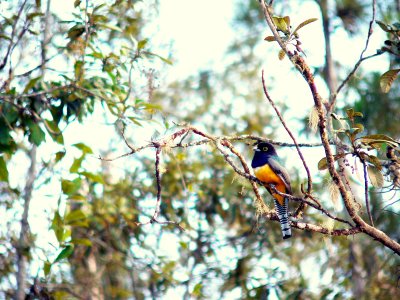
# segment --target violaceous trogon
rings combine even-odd
[[[274,198],[275,206],[280,223],[283,237],[283,239],[291,238],[291,230],[288,218],[288,199],[278,194],[274,193],[268,185],[269,184],[274,185],[277,191],[287,194],[292,194],[290,182],[290,178],[287,171],[279,162],[279,158],[273,145],[266,142],[259,142],[255,144],[254,151],[254,156],[252,162],[252,166],[255,176],[261,181],[266,184],[265,187]]]

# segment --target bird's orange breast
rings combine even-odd
[[[285,185],[281,178],[274,172],[268,164],[265,165],[260,167],[255,168],[254,171],[255,176],[261,181],[270,184],[274,184],[276,189],[280,192],[285,193],[287,192],[286,189]],[[280,195],[271,193],[276,200],[282,205],[284,201],[284,197]]]

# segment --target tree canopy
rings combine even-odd
[[[0,244],[0,295],[7,299],[395,299],[400,296],[399,281],[400,251],[399,212],[400,162],[398,117],[400,113],[399,90],[400,9],[398,1],[328,0],[291,1],[236,1],[232,27],[235,33],[222,62],[225,67],[194,70],[183,79],[169,79],[180,59],[173,46],[159,40],[160,1],[119,0],[107,1],[72,1],[62,11],[55,1],[20,0],[0,2]],[[274,144],[291,176],[293,195],[288,195],[293,238],[282,241],[278,217],[264,183],[255,177],[250,165],[253,143],[264,141]],[[341,53],[342,43],[353,47]],[[215,46],[211,43],[204,45],[204,52]],[[273,193],[279,194],[275,186],[267,185]]]

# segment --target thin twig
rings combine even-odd
[[[230,149],[230,151],[238,157],[246,174],[251,175],[250,169],[247,164],[245,159],[244,158],[234,147],[229,141],[225,140],[221,142],[223,143],[222,144]],[[251,180],[250,182],[252,186],[254,192],[256,196],[257,203],[258,209],[264,212],[269,212],[270,214],[270,211],[266,205],[265,204],[259,192],[256,182]],[[219,150],[221,151],[220,147]]]
[[[331,97],[328,112],[332,112],[336,102],[337,96],[341,90],[348,82],[356,72],[363,61],[382,54],[383,53],[378,53],[368,56],[364,57],[365,52],[366,52],[369,45],[370,39],[373,32],[373,25],[375,21],[376,17],[376,0],[372,0],[372,18],[369,24],[369,25],[366,42],[365,41],[365,46],[361,53],[357,62],[350,73],[348,75],[339,86],[336,91],[336,92],[331,95]]]
[[[153,220],[156,220],[160,212],[161,198],[161,186],[160,167],[160,154],[162,149],[159,145],[156,149],[156,154],[155,168],[155,172],[157,187],[157,194],[156,207],[154,213],[152,217]]]
[[[59,90],[66,90],[69,88],[74,87],[74,85],[70,84],[66,84],[66,85],[55,87],[52,88],[48,90],[44,91],[37,92],[33,93],[28,93],[17,95],[4,94],[0,94],[0,100],[7,99],[16,99],[27,98],[45,95],[53,92]]]
[[[81,57],[81,61],[82,65],[80,69],[79,70],[78,77],[77,75],[76,82],[78,83],[80,82],[82,78],[84,73],[84,69],[86,54],[87,49],[90,36],[89,20],[88,16],[89,16],[88,12],[89,0],[86,0],[85,3],[85,9],[84,13],[85,21],[85,28],[84,26],[85,32],[85,36],[84,45]]]
[[[7,51],[4,58],[3,57],[3,61],[0,65],[0,70],[2,70],[5,66],[11,53],[14,43],[14,37],[16,33],[17,24],[22,14],[22,12],[26,4],[27,0],[25,0],[22,4],[17,14],[15,19],[13,21],[13,26],[10,39],[10,43],[7,49]]]
[[[161,179],[160,164],[161,156],[160,156],[162,148],[165,144],[154,142],[154,147],[156,148],[155,161],[155,173],[157,189],[156,203],[155,207],[154,212],[150,220],[146,222],[137,222],[136,225],[138,226],[151,224],[156,223],[163,225],[174,225],[180,229],[181,231],[185,231],[185,229],[178,223],[174,221],[162,221],[158,220],[159,214],[160,214],[161,198],[162,185],[161,184]]]
[[[367,211],[369,218],[369,219],[371,226],[374,226],[373,218],[372,217],[369,202],[368,183],[367,165],[365,161],[364,160],[360,158],[361,161],[363,165],[364,179],[364,190],[366,206]]]
[[[270,139],[257,136],[253,135],[241,135],[239,136],[218,136],[217,138],[221,140],[238,141],[248,140],[268,142],[275,145],[285,147],[296,147],[296,145],[292,143],[282,142],[277,141]],[[213,142],[208,139],[204,139],[202,140],[194,141],[183,144],[180,142],[175,146],[172,147],[180,147],[184,148],[206,144]],[[300,147],[309,148],[316,147],[320,147],[324,146],[320,143],[298,143],[299,148]]]
[[[304,157],[296,140],[296,139],[284,120],[278,109],[269,94],[265,83],[264,74],[264,70],[262,70],[262,82],[264,93],[267,99],[275,111],[282,124],[294,143],[299,156],[302,162],[307,174],[308,182],[307,190],[307,194],[311,194],[312,186],[312,179],[311,174]],[[295,215],[297,218],[305,208],[305,206],[303,202],[302,202],[298,208],[297,207]]]
[[[381,210],[383,210],[387,207],[392,205],[398,202],[400,202],[400,199],[398,199],[384,206]]]

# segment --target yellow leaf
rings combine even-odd
[[[299,24],[294,31],[293,34],[297,33],[298,30],[307,25],[319,19],[315,18],[311,18],[309,19],[308,19]]]
[[[328,168],[327,161],[326,157],[322,158],[318,163],[318,170],[324,170]]]
[[[284,56],[285,58],[285,54],[284,50],[280,50],[278,54],[278,56],[279,60],[283,60]]]
[[[384,179],[382,173],[374,166],[368,166],[367,172],[368,170],[368,176],[372,185],[375,187],[380,188],[382,187],[384,183]]]
[[[288,16],[284,17],[281,17],[273,16],[272,19],[277,29],[277,30],[281,31],[285,33],[288,33],[289,31],[290,20]],[[289,19],[289,25],[287,22]]]
[[[381,75],[380,80],[380,86],[383,93],[388,93],[390,90],[393,83],[397,76],[400,71],[400,69],[392,69],[394,70],[390,70]]]

